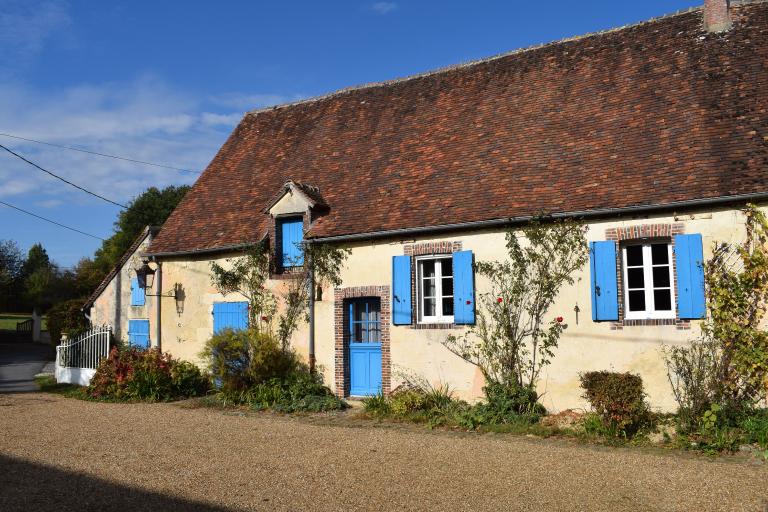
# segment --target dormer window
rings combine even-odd
[[[280,238],[279,265],[283,269],[303,266],[304,262],[302,245],[303,241],[303,217],[285,217],[277,220],[277,233]]]

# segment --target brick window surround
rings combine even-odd
[[[390,327],[391,316],[390,311],[390,286],[367,286],[338,288],[334,288],[334,337],[335,341],[334,372],[335,392],[341,398],[349,396],[349,375],[348,342],[344,319],[344,300],[349,298],[378,297],[380,301],[381,353],[382,361],[382,391],[386,394],[390,393],[391,385]]]
[[[680,320],[679,315],[679,308],[678,287],[675,285],[675,295],[676,319],[624,319],[624,310],[625,293],[623,280],[622,263],[623,242],[641,239],[668,239],[674,251],[674,235],[685,233],[684,223],[665,224],[646,224],[615,228],[606,228],[605,233],[605,239],[617,242],[617,255],[616,264],[619,313],[619,320],[611,323],[611,330],[621,330],[625,326],[645,326],[674,325],[679,329],[690,329],[691,325],[689,320]],[[673,257],[671,262],[674,280],[677,276],[675,257]]]
[[[428,255],[449,255],[462,250],[462,241],[442,241],[440,242],[427,242],[404,245],[404,255],[408,255],[413,257]],[[417,276],[417,266],[415,257],[411,266],[411,307],[412,315],[410,329],[460,329],[465,326],[452,323],[419,323],[418,319]]]

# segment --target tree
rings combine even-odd
[[[260,243],[249,249],[242,257],[227,259],[228,268],[211,261],[212,282],[218,291],[224,295],[231,293],[238,293],[247,299],[249,304],[249,327],[259,333],[266,333],[276,336],[285,350],[288,346],[291,337],[299,326],[301,321],[307,319],[309,291],[312,282],[321,286],[326,283],[336,286],[341,284],[340,269],[350,250],[317,244],[302,244],[304,266],[295,268],[279,294],[275,294],[267,285],[271,269],[268,243]],[[273,332],[276,324],[277,331]]]
[[[154,187],[149,188],[128,204],[128,208],[120,212],[114,224],[115,233],[108,239],[102,243],[101,248],[96,251],[94,261],[102,276],[106,275],[122,256],[145,227],[149,225],[162,225],[190,189],[189,185],[170,186],[161,190]]]
[[[578,222],[562,221],[545,223],[537,219],[519,232],[510,229],[506,236],[506,245],[509,256],[507,261],[478,262],[475,266],[476,274],[488,280],[489,291],[479,294],[476,326],[461,336],[449,336],[443,343],[449,350],[478,367],[489,384],[498,384],[512,388],[524,388],[534,391],[542,368],[549,364],[562,333],[567,327],[561,317],[549,318],[550,309],[563,285],[574,283],[573,273],[586,263],[588,254],[585,238],[586,228]]]
[[[22,254],[17,244],[10,240],[0,240],[0,310],[18,309],[14,307],[18,299],[23,261]]]
[[[46,251],[40,243],[36,243],[30,247],[25,261],[22,267],[23,291],[25,306],[28,309],[35,308],[44,309],[52,303],[52,298],[51,289],[53,282],[57,277],[57,270],[55,266],[51,261]]]

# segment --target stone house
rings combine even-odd
[[[325,380],[340,396],[364,395],[397,387],[401,372],[415,373],[433,383],[447,383],[461,398],[481,397],[484,381],[479,371],[447,350],[441,343],[449,334],[463,334],[475,320],[475,298],[488,284],[474,277],[472,262],[505,259],[505,232],[543,212],[555,218],[580,218],[587,224],[591,263],[578,273],[575,285],[564,288],[551,312],[570,325],[540,383],[544,406],[554,411],[582,405],[579,372],[606,369],[641,373],[652,405],[663,410],[674,407],[660,348],[685,343],[696,336],[705,313],[702,265],[715,241],[739,242],[745,234],[740,210],[749,201],[764,207],[768,198],[768,2],[707,1],[705,7],[614,30],[556,42],[395,81],[362,86],[303,101],[247,113],[200,178],[143,253],[159,274],[148,294],[161,295],[183,287],[183,306],[150,313],[151,343],[181,358],[196,360],[205,341],[220,327],[245,325],[246,310],[241,297],[220,295],[211,284],[210,262],[236,257],[248,246],[265,239],[271,246],[277,270],[269,286],[282,287],[294,266],[303,264],[295,243],[333,244],[350,249],[338,289],[325,289],[313,303],[314,323],[299,328],[292,345],[302,356],[315,358]],[[93,303],[91,319],[101,323],[115,311]]]

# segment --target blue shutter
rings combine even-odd
[[[393,325],[406,325],[411,324],[412,320],[411,278],[411,256],[394,256],[392,269],[393,283],[392,291],[393,295],[392,309]]]
[[[149,320],[129,320],[128,330],[129,344],[132,346],[139,348],[149,348],[151,344],[149,336]]]
[[[248,302],[215,302],[213,305],[213,331],[216,335],[224,329],[229,328],[236,330],[246,329],[248,326]]]
[[[138,278],[131,278],[131,306],[145,306],[145,290],[139,286]]]
[[[474,284],[473,261],[473,255],[472,251],[462,251],[453,253],[454,295],[454,324],[475,324],[475,301]]]
[[[618,320],[618,307],[616,243],[612,241],[599,241],[590,243],[591,292],[592,317],[594,321],[603,321]]]
[[[303,266],[303,254],[301,244],[303,237],[303,218],[297,218],[280,221],[281,253],[281,267],[288,267]]]
[[[686,235],[675,235],[674,240],[674,247],[677,278],[678,312],[680,319],[699,319],[705,317],[705,295],[703,261],[703,249],[702,236],[698,234],[690,234]]]

